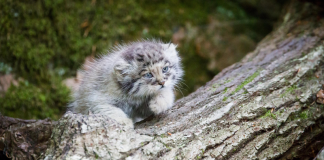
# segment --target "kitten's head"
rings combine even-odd
[[[119,53],[122,58],[122,61],[117,62],[115,66],[115,73],[117,81],[123,92],[133,96],[146,96],[153,95],[159,92],[164,89],[169,88],[173,88],[178,82],[182,78],[183,73],[180,62],[180,58],[176,50],[176,46],[172,44],[164,44],[160,42],[154,41],[147,41],[143,42],[138,42],[127,46],[121,47]]]

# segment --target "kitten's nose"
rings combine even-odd
[[[159,81],[158,84],[163,86],[165,83],[165,81]]]

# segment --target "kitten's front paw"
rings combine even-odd
[[[170,108],[168,107],[163,107],[160,105],[155,104],[151,104],[150,107],[151,111],[155,114],[158,114],[166,110],[166,109],[163,108]]]
[[[172,107],[174,99],[173,94],[173,93],[171,94],[165,94],[157,96],[155,99],[151,100],[150,104],[149,105],[150,108],[154,114],[158,114],[165,111],[170,108]]]

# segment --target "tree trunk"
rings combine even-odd
[[[0,117],[0,150],[14,159],[40,158],[49,159],[198,159],[292,159],[300,158],[305,159],[315,157],[320,148],[324,146],[324,95],[323,91],[324,83],[324,26],[323,9],[311,3],[300,1],[292,1],[286,8],[286,12],[276,30],[271,33],[261,41],[255,50],[247,55],[242,61],[225,69],[204,86],[188,96],[177,101],[173,108],[160,115],[150,117],[146,121],[135,125],[135,129],[126,129],[105,115],[84,115],[67,113],[57,122],[48,120],[30,121],[9,118],[4,116]]]

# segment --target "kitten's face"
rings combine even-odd
[[[137,82],[143,84],[142,88],[142,92],[143,91],[149,92],[147,93],[140,93],[143,94],[150,94],[162,89],[169,88],[167,87],[173,88],[176,76],[175,75],[176,73],[173,67],[168,60],[164,61],[163,60],[152,64],[152,63],[145,67],[143,67],[139,74],[140,78],[139,82]],[[173,80],[171,79],[174,78]]]
[[[118,79],[118,82],[123,92],[133,96],[144,96],[153,95],[164,89],[169,88],[173,88],[181,78],[183,72],[180,65],[180,59],[177,54],[176,47],[172,44],[166,44],[147,42],[140,43],[136,43],[126,48],[122,55],[126,63],[124,64],[118,65],[115,68],[116,73],[120,75]]]

